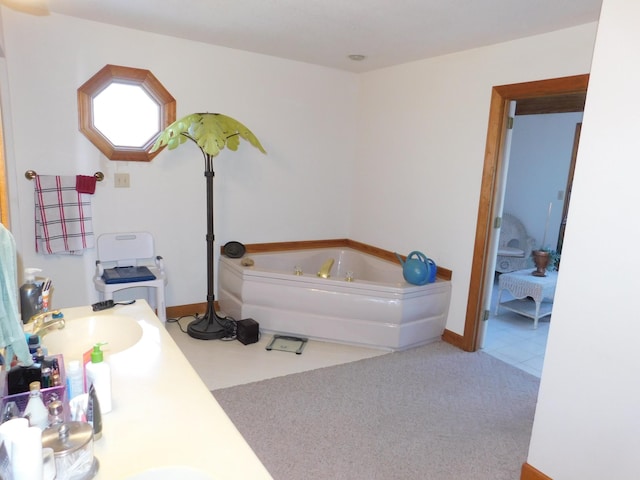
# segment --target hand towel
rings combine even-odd
[[[77,175],[76,178],[76,191],[80,193],[91,194],[95,194],[96,184],[97,180],[95,176]]]
[[[33,363],[26,340],[18,312],[18,287],[16,250],[14,236],[0,223],[0,347],[6,348],[6,368],[9,369],[14,353],[20,362],[27,366]]]
[[[37,175],[34,182],[35,196],[35,223],[36,251],[45,254],[61,254],[82,255],[84,250],[94,247],[94,237],[91,212],[91,197],[87,194],[76,192],[76,176],[49,176]]]

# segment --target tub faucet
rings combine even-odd
[[[65,324],[64,318],[52,318],[47,321],[47,317],[60,313],[60,310],[54,310],[52,311],[42,312],[31,317],[27,323],[32,325],[32,334],[41,337],[56,329],[60,329],[64,328]]]
[[[317,274],[317,276],[321,277],[326,279],[330,277],[330,272],[332,267],[334,263],[334,259],[330,258],[324,262]]]

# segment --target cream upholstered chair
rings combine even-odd
[[[503,213],[502,218],[497,257],[496,266],[496,272],[505,273],[523,269],[527,267],[528,261],[535,244],[535,239],[529,236],[522,222],[515,216],[508,213]]]
[[[128,233],[110,233],[99,235],[97,242],[98,259],[96,263],[96,271],[93,279],[95,287],[98,291],[102,300],[112,300],[114,292],[129,288],[142,287],[155,288],[155,306],[158,318],[166,323],[165,286],[167,282],[162,256],[155,256],[154,240],[152,235],[147,232],[132,232]],[[140,280],[135,278],[122,280],[117,283],[106,283],[103,277],[105,269],[117,267],[137,267],[146,266],[155,278]]]

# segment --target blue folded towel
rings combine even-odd
[[[6,348],[5,354],[6,360],[5,368],[9,370],[14,354],[23,365],[27,366],[33,363],[25,337],[18,311],[18,291],[17,268],[15,241],[12,234],[0,223],[0,348]]]

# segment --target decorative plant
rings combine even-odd
[[[149,152],[153,152],[165,146],[171,151],[188,140],[192,140],[197,144],[204,154],[213,157],[217,156],[220,151],[226,147],[233,151],[237,151],[241,137],[266,154],[266,152],[255,135],[239,121],[225,115],[217,113],[194,113],[177,120],[170,125],[161,133]]]
[[[548,247],[544,247],[546,248],[541,248],[537,250],[537,251],[549,254],[549,260],[546,269],[550,271],[558,270],[561,256],[561,254],[555,250]]]
[[[205,340],[225,338],[233,338],[235,331],[235,321],[227,317],[221,317],[215,312],[214,299],[213,261],[214,257],[213,186],[213,158],[219,154],[225,147],[233,151],[237,151],[241,138],[245,140],[265,154],[266,152],[255,135],[245,126],[237,120],[219,113],[195,113],[186,116],[172,123],[162,132],[150,150],[151,153],[165,146],[171,151],[189,140],[195,142],[202,152],[205,160],[205,174],[207,190],[207,233],[206,237],[207,245],[207,312],[201,317],[197,318],[188,325],[187,333],[192,337]]]
[[[549,204],[545,227],[543,238],[540,248],[533,250],[531,256],[536,267],[536,270],[532,272],[532,275],[542,277],[546,276],[545,271],[548,270],[557,270],[559,263],[560,256],[556,251],[544,246],[546,241],[551,213],[552,207],[552,201]]]

